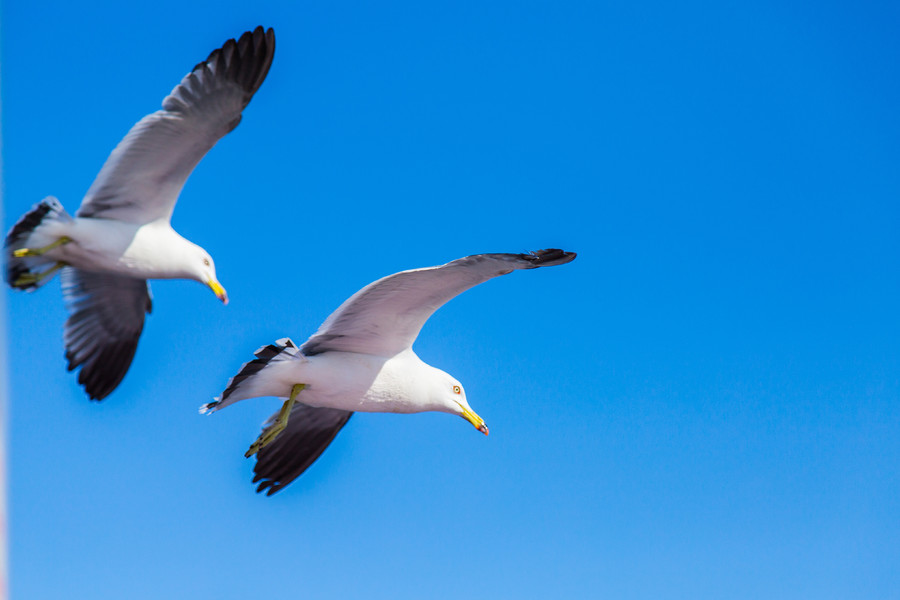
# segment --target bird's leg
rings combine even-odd
[[[35,286],[45,279],[51,277],[60,269],[67,264],[63,262],[57,262],[51,267],[41,272],[34,273],[28,272],[22,274],[12,283],[13,287],[26,287],[34,285]]]
[[[284,403],[274,423],[264,431],[245,453],[245,457],[249,457],[256,453],[271,442],[284,430],[287,425],[289,417],[297,396],[306,386],[306,384],[295,384],[292,388],[289,398]]]
[[[62,236],[53,242],[43,247],[34,249],[24,248],[18,249],[13,252],[13,256],[16,258],[20,258],[30,256],[40,256],[62,245],[72,242],[72,239],[67,236]]]

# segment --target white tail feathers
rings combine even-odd
[[[271,344],[263,346],[255,351],[256,358],[244,364],[236,375],[230,379],[222,395],[212,402],[202,405],[199,410],[201,414],[209,414],[240,400],[257,395],[269,395],[267,394],[256,394],[259,382],[255,381],[257,375],[265,369],[273,365],[287,361],[306,360],[306,358],[289,338],[282,338]]]

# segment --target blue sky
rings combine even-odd
[[[895,3],[744,2],[185,2],[173,7],[87,0],[83,2],[4,2],[2,9],[2,124],[5,227],[47,194],[74,211],[107,155],[134,122],[153,109],[189,69],[225,40],[259,24],[276,28],[274,66],[238,128],[211,151],[185,185],[173,226],[211,252],[232,302],[225,308],[200,284],[182,281],[152,283],[155,304],[131,370],[117,391],[101,404],[90,403],[64,366],[61,330],[66,314],[55,282],[34,294],[8,293],[10,562],[12,598],[240,598],[268,596],[399,598],[887,598],[900,590],[900,318],[900,215],[899,10]],[[450,415],[358,415],[307,473],[271,499],[255,495],[245,451],[279,400],[253,399],[206,418],[196,414],[258,346],[288,335],[300,343],[350,294],[380,276],[481,252],[512,252],[556,246],[580,253],[574,264],[501,277],[457,297],[428,321],[415,348],[423,359],[462,380],[472,406],[492,428],[488,438]]]

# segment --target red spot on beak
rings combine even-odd
[[[480,431],[485,435],[489,435],[489,431],[487,426],[484,424],[483,424],[477,429]]]

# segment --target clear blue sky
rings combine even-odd
[[[154,282],[155,304],[131,370],[118,390],[101,404],[90,403],[64,366],[61,330],[66,317],[57,282],[31,295],[6,293],[11,404],[9,468],[12,593],[15,599],[304,598],[896,598],[900,587],[900,43],[897,3],[793,2],[350,2],[6,2],[1,10],[4,228],[34,203],[51,193],[73,212],[108,154],[134,122],[153,109],[187,71],[225,40],[259,24],[276,28],[277,50],[272,70],[237,129],[212,150],[188,182],[175,212],[174,227],[210,251],[232,302],[226,308],[194,281]],[[258,346],[287,335],[301,343],[342,300],[377,277],[481,252],[514,252],[552,246],[579,252],[574,264],[499,278],[458,297],[432,317],[415,346],[421,357],[464,382],[471,405],[492,428],[488,438],[451,415],[358,415],[307,473],[274,498],[255,495],[245,451],[279,400],[253,399],[206,418],[196,414]]]

